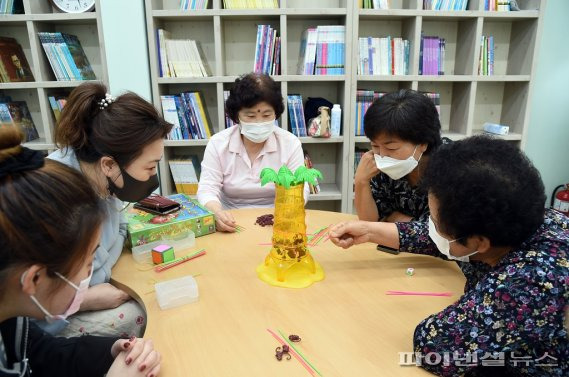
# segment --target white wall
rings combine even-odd
[[[126,90],[132,91],[151,101],[151,91],[147,43],[145,13],[143,0],[100,0],[101,4],[102,19],[111,94],[117,95]]]

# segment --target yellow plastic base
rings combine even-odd
[[[321,266],[314,260],[315,272],[313,273],[310,272],[310,266],[302,262],[296,263],[286,270],[284,280],[280,282],[277,278],[277,265],[271,260],[268,265],[261,263],[256,269],[257,274],[260,279],[271,285],[280,287],[291,288],[304,288],[310,286],[315,282],[323,280],[325,275]]]

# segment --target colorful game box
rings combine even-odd
[[[166,235],[171,238],[188,230],[192,230],[197,237],[216,232],[214,215],[202,206],[195,200],[190,198],[184,194],[176,194],[168,197],[181,204],[181,209],[174,213],[166,215],[156,215],[140,210],[131,207],[126,213],[129,235],[132,246],[139,246],[148,243],[160,240]]]

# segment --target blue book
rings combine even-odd
[[[180,95],[176,95],[175,98],[175,102],[181,129],[182,138],[185,140],[191,139],[189,130],[190,128],[188,124],[188,119],[186,118],[184,105],[182,99]]]

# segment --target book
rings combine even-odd
[[[494,40],[493,36],[486,36],[482,35],[481,38],[479,56],[479,62],[478,75],[485,75],[489,76],[494,74]]]
[[[209,4],[209,0],[180,0],[180,10],[199,10],[208,9]]]
[[[56,123],[59,122],[61,116],[61,112],[66,103],[67,99],[67,95],[55,95],[53,96],[48,96],[48,101],[49,101],[52,112],[56,121]]]
[[[280,46],[281,40],[278,36],[277,30],[272,28],[270,25],[258,25],[257,32],[255,55],[253,66],[253,72],[258,73],[276,75],[280,74],[280,65],[276,62],[280,62]]]
[[[390,9],[390,0],[360,0],[359,3],[359,8],[364,9]]]
[[[23,0],[0,0],[0,15],[15,14],[24,14],[24,11]]]
[[[201,171],[201,166],[197,156],[195,155],[190,155],[188,156],[182,156],[173,158],[169,160],[169,165],[171,174],[174,181],[177,193],[181,193],[189,195],[196,195],[197,193],[199,178]]]
[[[171,131],[167,136],[168,140],[208,139],[213,135],[213,130],[211,126],[211,121],[206,110],[206,102],[201,92],[183,92],[176,95],[160,95],[164,119],[174,125]]]
[[[31,114],[25,101],[9,101],[5,102],[0,102],[0,117],[2,125],[12,125],[18,127],[23,132],[25,142],[29,142],[39,138],[38,132],[35,125]]]
[[[423,94],[432,100],[439,115],[440,118],[441,114],[441,108],[440,103],[441,105],[440,98],[440,93],[432,92],[422,92]]]
[[[34,81],[33,75],[21,45],[18,43],[16,39],[7,37],[0,37],[0,82],[21,82]]]
[[[302,75],[313,75],[315,66],[317,45],[318,35],[317,28],[307,28],[302,35],[298,65],[297,66],[297,74]]]
[[[226,111],[225,112],[225,128],[229,128],[235,125],[235,124],[229,117]],[[230,92],[229,90],[224,90],[223,94],[224,96],[224,105],[228,98],[229,98]]]
[[[359,55],[358,74],[363,75],[405,75],[409,74],[409,64],[410,42],[401,38],[388,36],[383,38],[364,37],[360,37],[358,41],[359,51]]]
[[[157,29],[157,44],[159,73],[161,77],[206,77],[211,76],[211,71],[204,59],[204,54],[199,42],[188,39],[171,39],[171,33],[163,29]]]
[[[420,53],[419,72],[420,75],[444,75],[445,70],[444,65],[445,56],[446,40],[437,36],[429,36],[421,35]]]
[[[358,89],[356,93],[355,124],[355,136],[364,136],[364,118],[365,114],[374,101],[387,93],[383,92],[378,92],[371,90],[362,89]]]
[[[468,0],[423,0],[423,10],[450,11],[462,11],[466,10],[468,4]]]
[[[305,120],[303,103],[302,96],[298,94],[291,94],[287,96],[287,105],[289,117],[289,128],[291,133],[298,137],[307,137],[307,129]]]
[[[316,51],[316,57],[314,73],[316,75],[343,75],[345,71],[345,25],[319,25],[316,29],[317,34]]]
[[[71,81],[96,80],[96,76],[81,44],[77,36],[69,34],[57,32],[53,33],[49,32],[39,32],[38,36],[57,81]]]
[[[223,8],[226,9],[275,9],[279,8],[279,0],[223,0]]]
[[[354,169],[354,177],[356,172],[362,157],[369,150],[356,147],[355,148]]]

